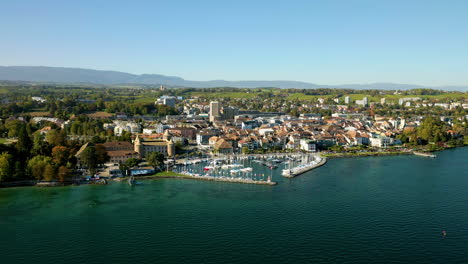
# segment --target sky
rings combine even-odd
[[[190,80],[294,80],[326,85],[360,83],[387,82],[430,85],[468,85],[468,1],[464,0],[283,0],[247,0],[226,1],[220,0],[170,0],[126,1],[86,0],[74,1],[0,0],[0,65],[9,66],[13,65],[75,67],[105,70],[114,70],[138,74],[149,73],[177,76]]]

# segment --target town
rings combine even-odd
[[[87,181],[145,175],[181,175],[174,172],[178,166],[193,160],[236,157],[263,154],[277,155],[304,153],[319,153],[323,157],[329,157],[408,154],[415,151],[428,152],[466,145],[468,137],[468,94],[461,92],[447,92],[425,89],[404,91],[331,89],[285,89],[265,88],[251,89],[219,88],[205,89],[153,87],[74,87],[4,83],[1,89],[2,98],[0,108],[0,182],[50,182],[59,183]]]

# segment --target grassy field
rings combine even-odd
[[[149,176],[165,177],[176,176],[181,177],[185,176],[185,175],[177,173],[170,171],[161,171],[163,172],[159,172],[155,174]]]
[[[238,98],[242,98],[249,99],[254,98],[260,93],[255,93],[235,92],[217,92],[213,93],[203,92],[193,92],[189,94],[191,95],[189,96],[195,96],[209,98],[231,98],[233,99]]]

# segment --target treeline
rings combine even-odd
[[[468,123],[466,119],[462,120],[455,120],[452,126],[447,125],[445,122],[441,121],[438,117],[429,116],[424,118],[420,126],[414,129],[408,129],[398,136],[398,137],[403,143],[407,143],[411,145],[426,145],[432,143],[446,143],[451,146],[464,146],[464,138],[468,137]]]
[[[4,138],[12,138],[15,142],[8,144],[0,144],[0,181],[37,180],[43,180],[50,181],[54,180],[63,181],[69,180],[77,163],[77,159],[75,155],[84,143],[90,142],[90,147],[84,152],[82,164],[87,168],[89,172],[93,173],[97,166],[109,160],[108,159],[105,149],[99,144],[108,141],[131,141],[131,133],[125,132],[119,136],[115,136],[112,129],[104,129],[102,121],[90,119],[85,116],[79,116],[62,129],[53,122],[37,123],[37,124],[30,122],[26,119],[10,119],[3,121],[0,120],[0,135]]]
[[[33,124],[24,122],[17,120],[5,124],[4,128],[8,128],[8,136],[16,136],[17,140],[14,144],[8,145],[0,144],[0,181],[10,181],[30,179],[41,180],[56,180],[65,181],[76,162],[74,154],[79,146],[66,140],[66,135],[64,131],[59,129],[50,130],[46,135],[39,132]]]

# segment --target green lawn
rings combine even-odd
[[[185,175],[177,173],[170,171],[161,171],[163,172],[159,172],[149,176],[150,177],[156,176],[161,177],[166,177],[173,176],[184,177]]]
[[[260,93],[255,93],[235,92],[217,92],[213,93],[201,92],[193,92],[192,91],[191,96],[195,96],[211,98],[232,98],[230,99],[242,98],[249,99],[254,98]]]

